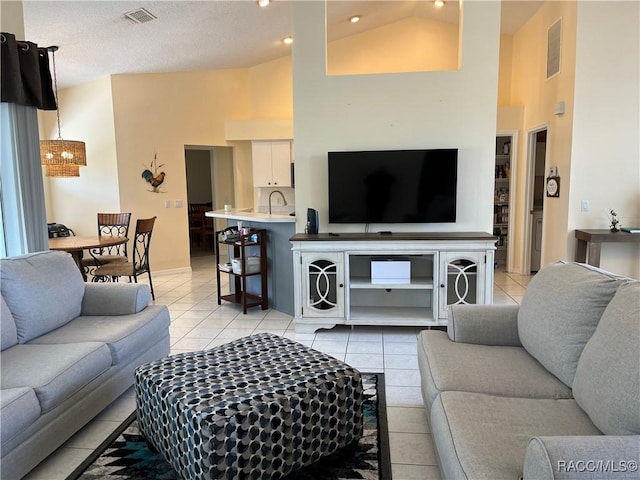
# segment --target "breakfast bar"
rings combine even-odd
[[[279,213],[257,212],[252,209],[237,208],[228,210],[217,210],[206,212],[204,216],[216,218],[226,219],[228,226],[237,226],[240,221],[243,227],[262,229],[267,231],[267,278],[269,307],[290,315],[294,315],[293,257],[289,240],[294,234],[296,217],[288,213]]]

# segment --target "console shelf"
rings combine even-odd
[[[352,324],[359,324],[370,325],[372,321],[380,321],[401,326],[424,325],[425,321],[433,320],[433,312],[431,308],[409,307],[404,307],[400,310],[396,307],[361,307],[352,307],[350,318]]]
[[[331,328],[337,324],[356,325],[423,326],[446,326],[448,306],[461,303],[491,303],[493,294],[493,268],[488,267],[493,265],[496,237],[486,233],[464,232],[436,232],[432,233],[404,233],[388,235],[351,233],[345,234],[295,235],[291,240],[294,257],[295,313],[294,321],[297,332],[313,332],[321,328]],[[391,271],[401,273],[396,277],[377,276],[372,280],[372,261],[402,262],[403,265],[392,266]]]
[[[396,284],[392,283],[378,284],[371,283],[371,279],[368,277],[351,277],[349,288],[354,289],[407,289],[430,290],[434,288],[433,278],[426,277],[422,278],[416,278],[411,280],[411,283],[405,284]]]

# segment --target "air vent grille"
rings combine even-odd
[[[560,72],[561,58],[561,48],[562,26],[562,18],[560,18],[549,28],[548,33],[547,58],[547,70],[546,78],[549,79]]]
[[[143,23],[151,21],[158,18],[150,12],[144,8],[140,8],[135,10],[125,13],[125,17],[129,18],[131,20],[136,23]]]

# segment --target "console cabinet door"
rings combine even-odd
[[[457,304],[485,304],[484,283],[486,264],[486,257],[485,252],[440,252],[439,289],[439,319],[446,319],[448,314],[448,307]]]
[[[302,289],[303,293],[302,312],[302,317],[323,317],[344,318],[344,255],[340,253],[317,253],[305,253],[301,254],[302,272]]]

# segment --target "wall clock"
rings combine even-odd
[[[546,182],[546,193],[547,197],[559,197],[560,177],[547,177]]]

